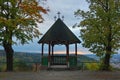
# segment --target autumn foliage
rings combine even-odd
[[[25,1],[20,3],[19,6],[21,9],[23,14],[29,15],[29,18],[31,18],[37,21],[38,22],[42,22],[43,19],[41,14],[39,13],[41,12],[46,14],[47,12],[48,11],[41,6],[37,6],[39,5],[38,2],[34,1],[36,0],[28,1],[30,0],[25,0]]]
[[[39,3],[37,0],[0,0],[0,45],[2,45],[3,46],[6,53],[7,65],[7,71],[12,71],[13,69],[13,55],[14,51],[12,47],[13,44],[17,44],[19,42],[21,44],[29,43],[29,41],[33,41],[33,38],[38,38],[41,33],[40,32],[38,28],[37,23],[42,23],[44,20],[42,16],[42,15],[47,13],[47,9],[43,8]]]

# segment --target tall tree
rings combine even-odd
[[[3,46],[6,53],[7,65],[7,71],[13,71],[13,55],[14,51],[12,47],[13,44],[17,44],[16,41],[17,40],[22,44],[28,43],[28,41],[32,41],[33,39],[34,38],[39,37],[40,33],[38,29],[37,22],[41,23],[43,20],[41,13],[42,15],[42,13],[46,14],[47,12],[48,11],[41,6],[39,4],[36,0],[0,0],[0,44]],[[14,41],[13,39],[14,37]]]
[[[116,53],[116,52],[120,47],[120,0],[85,0],[87,1],[89,5],[89,9],[88,11],[78,10],[75,13],[76,16],[78,17],[82,17],[83,20],[82,20],[78,26],[82,27],[81,28],[81,37],[83,40],[83,46],[87,48],[89,48],[90,51],[102,57],[102,63],[100,69],[103,70],[110,70],[110,59],[112,54]]]

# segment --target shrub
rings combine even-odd
[[[101,63],[100,62],[99,69],[100,70],[102,70],[107,66],[105,65]],[[111,71],[114,69],[111,65],[110,65],[108,70]]]
[[[1,63],[0,66],[0,71],[5,71],[6,69],[6,63]]]
[[[97,63],[85,63],[85,68],[88,70],[93,70],[94,71],[99,70],[99,64]]]
[[[82,64],[78,64],[77,67],[80,71],[83,67],[83,64],[81,63]]]
[[[28,64],[23,61],[17,61],[19,62],[15,62],[14,65],[14,70],[17,71],[27,71],[31,69],[32,68],[28,65],[26,65]]]

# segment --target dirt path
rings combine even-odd
[[[89,71],[83,71],[85,72],[79,71],[41,71],[37,72],[0,72],[0,80],[120,80],[120,72],[115,71],[113,72],[105,72]]]

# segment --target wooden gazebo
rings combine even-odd
[[[54,50],[54,45],[59,45],[57,44],[65,45],[66,47],[66,54],[65,58],[66,58],[64,62],[63,63],[66,63],[67,66],[70,67],[70,63],[69,50],[69,45],[71,44],[75,44],[75,57],[76,59],[77,60],[77,43],[80,43],[80,41],[72,32],[64,23],[59,17],[54,24],[52,26],[45,34],[38,42],[40,44],[42,44],[42,51],[41,49],[42,53],[41,51],[42,57],[42,65],[46,65],[47,67],[51,67],[49,66],[54,65],[53,58],[55,62],[55,60],[54,57],[55,59],[54,53],[55,55]],[[45,58],[47,58],[46,61],[43,59],[44,55],[44,44],[48,44],[48,56]],[[60,64],[59,62],[59,65],[63,64],[62,63]],[[57,57],[56,59],[58,59]],[[76,63],[78,62],[76,61]]]

